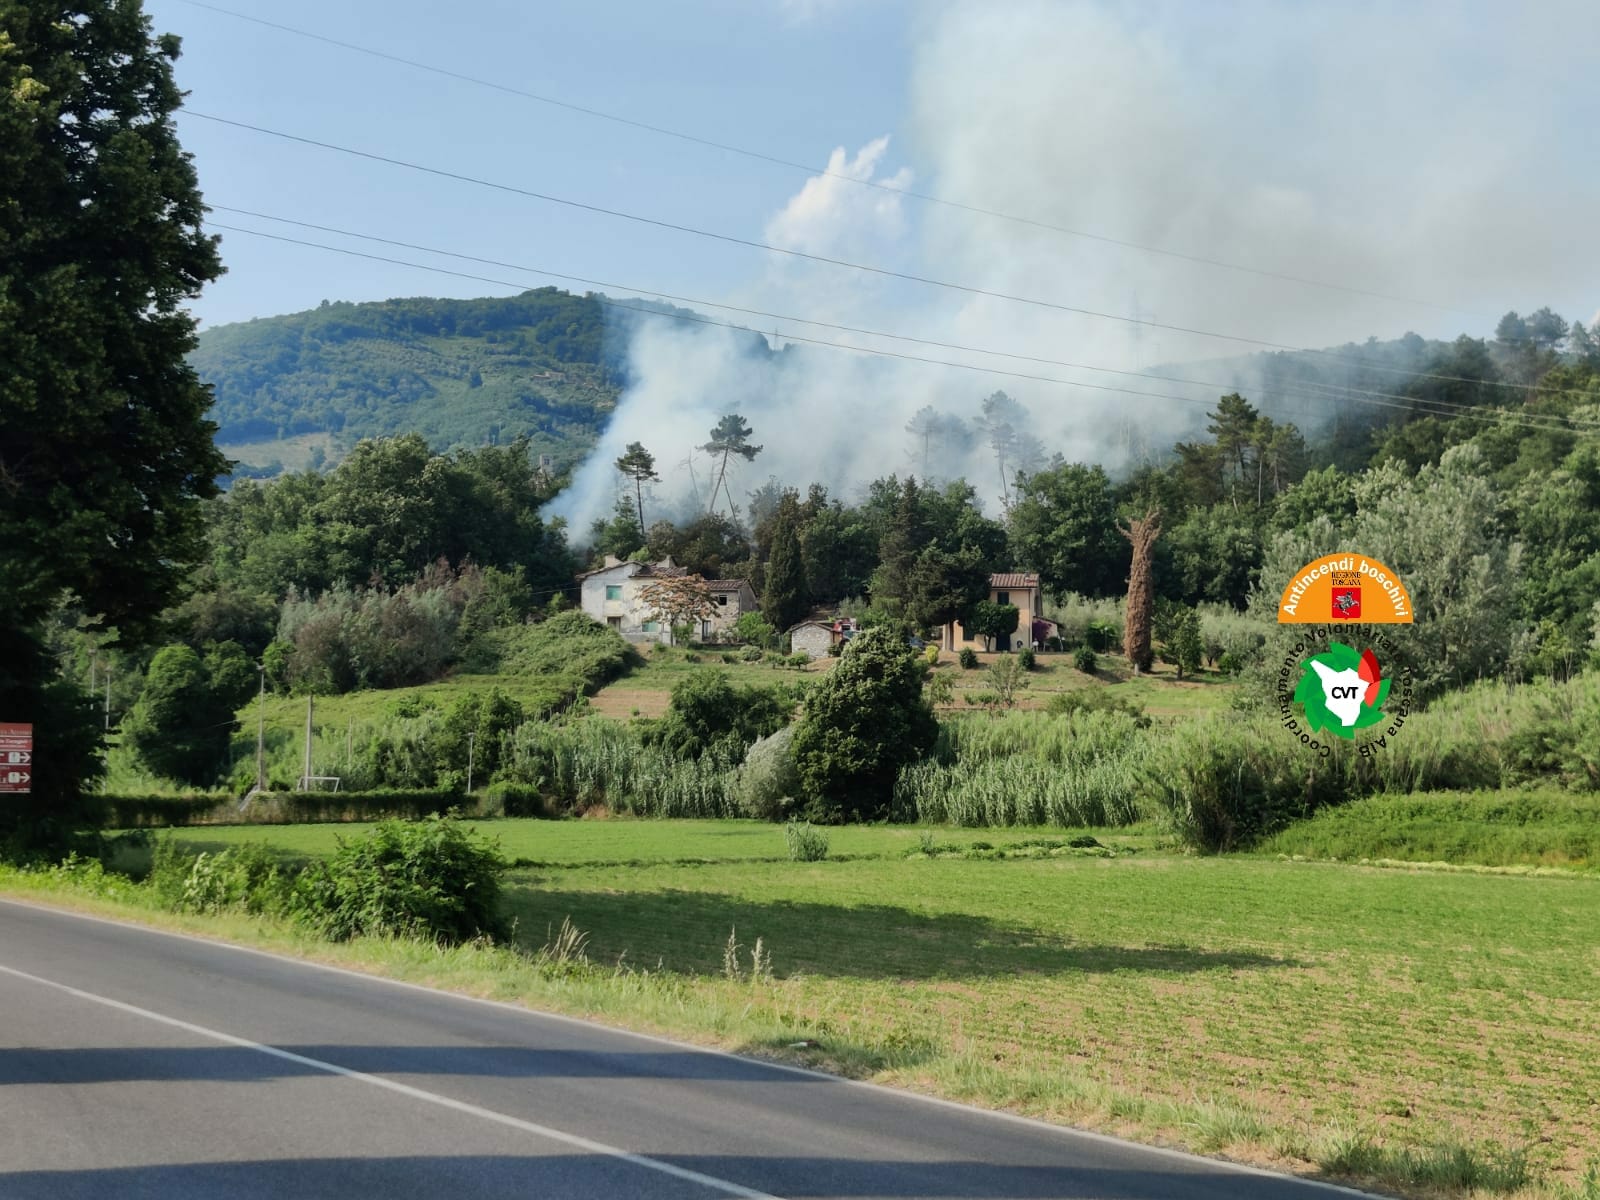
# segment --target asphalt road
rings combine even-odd
[[[7,1200],[373,1197],[381,1199],[500,1197],[1106,1197],[1160,1200],[1326,1200],[1336,1189],[630,1034],[207,942],[0,900],[0,1198]]]

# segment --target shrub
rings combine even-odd
[[[1337,746],[1328,760],[1312,754],[1269,719],[1250,723],[1212,719],[1189,722],[1171,729],[1143,765],[1143,790],[1164,813],[1175,833],[1190,847],[1208,854],[1249,846],[1260,837],[1347,797],[1343,750]]]
[[[785,836],[789,857],[792,861],[809,862],[824,860],[827,856],[829,845],[827,835],[808,822],[799,822],[790,820],[785,828]]]
[[[887,810],[899,767],[921,756],[932,744],[939,730],[922,692],[923,670],[902,638],[882,627],[866,630],[851,641],[834,670],[821,677],[808,693],[805,712],[795,734],[794,749],[810,815],[829,819],[874,819]]]
[[[793,753],[793,726],[788,726],[757,742],[750,747],[731,787],[733,796],[744,815],[763,820],[782,819],[796,803],[800,793],[800,780]]]
[[[498,910],[500,893],[499,873],[505,865],[496,845],[478,839],[451,816],[415,822],[383,821],[364,837],[341,843],[330,860],[318,862],[302,873],[295,894],[295,916],[322,935],[337,942],[360,936],[421,936],[448,943],[504,934],[504,922]]]
[[[747,644],[747,648],[762,650],[776,647],[779,634],[760,612],[747,612],[740,615],[731,628],[733,635]]]
[[[1024,647],[1017,652],[1017,660],[1020,667],[1023,671],[1033,671],[1036,666],[1035,652],[1030,648]]]
[[[960,666],[964,669],[969,670],[976,669],[979,664],[976,652],[971,647],[964,647],[959,652],[958,658]]]
[[[210,783],[225,768],[237,697],[219,694],[202,659],[189,646],[178,644],[165,647],[155,654],[145,678],[144,690],[123,724],[124,740],[140,761],[157,775],[191,784]]]
[[[667,715],[653,728],[649,740],[675,757],[697,759],[722,740],[736,741],[738,758],[749,745],[785,726],[793,713],[794,697],[784,685],[769,688],[733,685],[720,670],[695,671],[673,686]]]
[[[279,914],[289,909],[293,886],[293,875],[283,870],[270,848],[264,845],[240,845],[215,853],[191,854],[168,838],[160,839],[153,851],[149,885],[165,906],[176,911],[214,913],[237,910],[255,914]]]
[[[1218,670],[1229,675],[1239,675],[1245,664],[1238,654],[1230,650],[1222,652],[1216,663]]]
[[[1140,705],[1119,697],[1104,689],[1091,688],[1075,691],[1058,693],[1052,696],[1046,709],[1051,715],[1068,716],[1091,712],[1114,712],[1128,716],[1139,728],[1148,729],[1153,724]]]
[[[938,645],[928,645],[924,651],[924,658],[929,667],[935,667],[939,664],[940,652]]]
[[[988,681],[1000,704],[1008,708],[1016,702],[1016,694],[1028,686],[1020,656],[1001,654],[994,659],[987,674]]]
[[[1073,656],[1074,665],[1080,672],[1093,675],[1097,669],[1097,658],[1093,649],[1086,644],[1077,648]]]
[[[1120,626],[1112,622],[1098,619],[1089,621],[1085,633],[1085,644],[1092,650],[1103,652],[1111,650],[1120,643],[1121,631]]]

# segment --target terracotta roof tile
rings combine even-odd
[[[1014,588],[1021,589],[1038,588],[1040,583],[1038,574],[1022,573],[997,573],[990,576],[990,589],[1005,588]]]

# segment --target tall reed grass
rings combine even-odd
[[[934,757],[903,769],[896,783],[891,819],[971,826],[1025,824],[1073,826],[1129,825],[1143,816],[1137,797],[1139,766],[1153,745],[1128,713],[1091,711],[1062,716],[1040,713],[1015,713],[998,720],[960,718],[944,723]]]
[[[613,811],[652,817],[727,817],[741,815],[730,791],[734,764],[714,750],[697,759],[682,759],[646,744],[635,730],[617,723],[590,719],[558,724],[527,722],[511,735],[503,777],[508,781],[536,787],[562,809],[575,811],[603,804]]]

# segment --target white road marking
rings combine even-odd
[[[633,1165],[750,1200],[782,1200],[776,1196],[600,1142],[372,1074],[218,1031],[0,964],[0,973],[56,990],[81,999],[206,1038],[366,1084],[416,1100],[503,1125],[591,1153],[617,1159]]]

